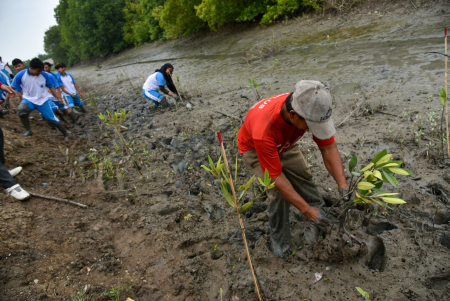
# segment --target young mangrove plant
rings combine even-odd
[[[132,161],[134,165],[142,179],[145,179],[140,171],[140,168],[138,164],[134,159],[130,152],[129,148],[122,135],[120,132],[120,128],[125,128],[121,125],[131,111],[127,112],[122,109],[121,110],[112,114],[107,110],[107,115],[100,114],[98,115],[99,119],[103,122],[108,126],[114,127],[115,130],[123,144],[127,153]]]
[[[358,162],[357,158],[354,154],[349,162],[349,171],[351,172],[352,176],[349,186],[349,192],[347,196],[351,196],[355,193],[354,199],[350,198],[340,215],[344,217],[341,224],[342,227],[345,222],[347,213],[349,208],[356,203],[369,204],[376,204],[384,208],[392,209],[391,204],[402,204],[407,203],[402,199],[396,196],[400,193],[389,192],[381,189],[384,183],[389,183],[395,187],[398,181],[393,175],[410,175],[414,172],[400,167],[403,163],[402,161],[398,161],[392,160],[392,154],[387,154],[387,150],[385,149],[374,157],[370,163],[359,171],[355,171],[355,168]],[[338,201],[335,205],[339,203]]]
[[[222,139],[220,132],[217,132],[220,144],[222,155],[224,159],[224,163],[221,163],[222,156],[215,165],[213,161],[208,155],[208,157],[210,168],[204,165],[200,166],[209,172],[221,182],[221,190],[223,195],[231,207],[235,208],[236,210],[239,221],[245,248],[257,295],[259,300],[262,301],[256,277],[254,271],[248,247],[245,233],[245,229],[240,212],[250,209],[253,205],[255,200],[262,197],[266,191],[275,187],[275,184],[271,182],[267,169],[264,174],[264,180],[258,177],[258,180],[262,187],[260,189],[260,195],[254,189],[255,199],[240,206],[239,202],[244,196],[255,180],[255,176],[252,176],[249,181],[238,188],[237,191],[242,191],[237,198],[235,187],[234,185],[237,181],[238,167],[238,161],[236,157],[236,161],[234,179],[229,167]],[[230,194],[229,187],[232,189]]]

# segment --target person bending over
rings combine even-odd
[[[160,93],[161,92],[170,96],[175,97],[177,101],[179,98],[174,84],[172,80],[171,76],[173,72],[174,68],[170,63],[165,63],[160,69],[156,70],[153,74],[148,77],[143,86],[143,94],[146,98],[150,100],[156,105],[160,105],[165,108],[170,106],[165,96]],[[164,87],[167,86],[169,90]]]
[[[335,128],[331,118],[332,110],[332,99],[328,90],[321,82],[302,80],[296,84],[294,92],[281,94],[262,100],[254,105],[247,114],[244,122],[238,133],[238,147],[246,166],[259,177],[263,178],[263,172],[267,169],[276,189],[268,191],[269,204],[268,210],[270,233],[270,250],[279,257],[289,256],[291,239],[289,215],[290,205],[294,205],[307,219],[318,225],[326,225],[328,222],[321,208],[324,202],[313,180],[309,167],[302,154],[299,146],[296,142],[309,130],[318,146],[323,158],[324,164],[339,186],[339,192],[345,196],[348,192],[348,185],[340,155],[334,139]]]

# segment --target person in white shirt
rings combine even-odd
[[[30,61],[30,66],[29,68],[18,73],[15,77],[12,86],[22,97],[22,101],[17,109],[17,114],[20,118],[22,123],[27,131],[22,136],[29,136],[33,135],[30,126],[29,115],[33,110],[37,109],[41,114],[49,123],[57,128],[64,135],[64,140],[68,140],[68,135],[66,130],[59,120],[54,114],[50,105],[47,89],[48,88],[53,96],[54,96],[62,103],[63,101],[61,97],[56,91],[54,87],[54,81],[51,75],[43,71],[44,65],[40,59],[35,58]]]
[[[84,97],[82,92],[76,84],[74,79],[71,74],[65,72],[66,68],[65,63],[57,63],[55,69],[59,71],[55,74],[57,78],[62,84],[61,91],[62,89],[62,94],[67,100],[70,108],[74,108],[76,105],[80,110],[81,112],[86,113],[83,103],[77,94],[78,93],[82,97]]]

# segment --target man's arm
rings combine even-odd
[[[327,146],[319,146],[319,150],[321,151],[324,163],[329,173],[332,175],[339,187],[345,188],[349,188],[345,174],[344,169],[341,158],[337,146],[335,142],[333,143]]]
[[[10,94],[9,96],[11,96],[11,97],[15,95],[16,96],[18,96],[17,92],[11,87],[3,84],[1,82],[0,85],[0,89]]]
[[[84,97],[83,94],[75,82],[74,81],[74,85],[79,94],[82,98]]]
[[[64,103],[60,94],[59,95],[54,87],[49,87],[51,88],[48,88],[53,96],[58,99],[58,100],[60,104],[64,104]]]
[[[307,217],[310,221],[315,222],[319,214],[319,209],[315,207],[311,206],[297,193],[287,179],[282,175],[276,178],[272,178],[272,182],[275,182],[275,186],[278,192],[282,197],[293,205]]]

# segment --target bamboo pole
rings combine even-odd
[[[179,97],[183,104],[184,104],[184,102],[178,89],[174,82],[171,74],[169,72],[169,76],[171,77],[172,82],[175,87]],[[191,103],[187,101],[186,103],[186,107],[189,109],[193,108],[192,107],[192,104]]]
[[[448,151],[448,155],[450,158],[450,149],[449,130],[449,122],[448,103],[448,89],[447,84],[448,78],[447,65],[448,61],[447,52],[447,28],[445,28],[445,89],[446,97],[445,101],[446,113],[446,132]]]
[[[229,177],[229,182],[232,190],[235,206],[236,207],[243,238],[244,243],[250,268],[254,282],[255,288],[256,288],[256,292],[260,301],[262,300],[253,267],[248,247],[246,238],[244,225],[241,216],[240,212],[240,208],[238,204],[234,185],[231,171],[230,170],[224,147],[223,142],[220,131],[217,131],[217,133],[220,145],[222,155],[224,159],[224,161]]]

